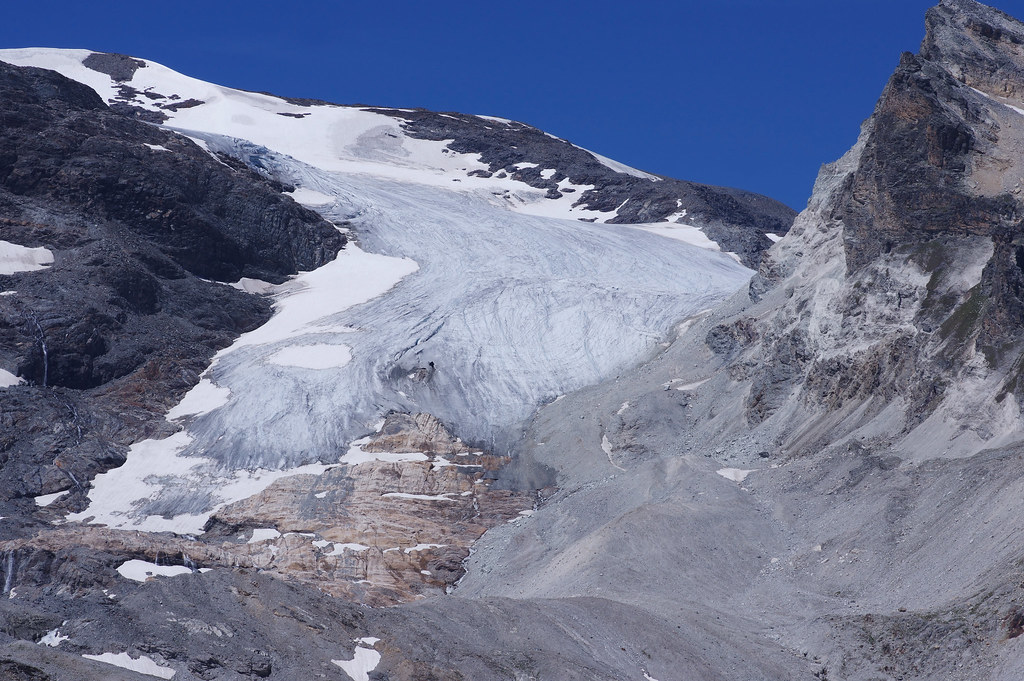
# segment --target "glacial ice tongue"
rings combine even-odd
[[[183,417],[187,436],[173,454],[183,465],[156,477],[131,463],[97,478],[98,486],[140,489],[138,498],[120,500],[116,509],[97,502],[74,518],[95,517],[119,526],[198,531],[212,510],[234,500],[229,490],[254,494],[253,479],[273,480],[280,476],[261,473],[338,462],[351,441],[366,433],[386,411],[429,412],[452,426],[464,439],[501,449],[537,406],[563,393],[606,378],[637,362],[663,339],[678,320],[710,307],[743,284],[751,273],[727,255],[628,227],[525,215],[510,211],[485,192],[452,191],[369,175],[323,171],[246,142],[204,134],[209,148],[258,162],[276,177],[334,200],[314,207],[331,221],[350,223],[362,245],[346,248],[335,262],[270,289],[276,300],[274,318],[218,354],[205,377],[228,399],[209,402],[211,410]],[[299,347],[339,347],[339,361],[279,362],[283,350]],[[166,518],[170,507],[184,517]]]
[[[365,251],[415,261],[419,267],[384,294],[331,315],[309,320],[291,336],[269,343],[255,342],[261,330],[247,336],[217,359],[212,377],[232,394],[229,404],[198,419],[190,428],[204,452],[228,465],[300,464],[313,460],[335,461],[345,444],[368,431],[368,426],[387,410],[430,412],[453,426],[464,439],[500,446],[514,427],[540,404],[572,389],[599,381],[632,364],[660,342],[676,321],[713,305],[744,283],[751,273],[724,254],[630,228],[516,214],[492,202],[490,195],[451,191],[367,175],[323,171],[262,149],[259,162],[280,179],[337,199],[315,208],[333,222],[349,221]],[[266,363],[266,358],[290,345],[347,345],[350,360],[315,370]],[[221,138],[207,143],[252,159],[255,149]],[[338,294],[326,280],[324,290],[310,292],[322,300]],[[282,299],[281,316],[289,315],[287,299]]]

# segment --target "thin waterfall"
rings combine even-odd
[[[3,593],[8,594],[10,593],[13,583],[16,564],[16,550],[10,550],[6,552],[5,561],[5,577]]]

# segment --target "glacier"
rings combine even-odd
[[[480,163],[471,155],[451,152],[443,142],[407,138],[398,122],[383,115],[345,107],[299,106],[277,98],[207,85],[150,62],[138,70],[131,86],[204,103],[169,113],[164,126],[191,138],[211,153],[231,155],[267,175],[297,188],[292,196],[337,225],[354,240],[333,263],[277,286],[240,282],[275,297],[275,317],[218,354],[194,394],[169,414],[185,429],[169,439],[135,444],[126,465],[95,478],[90,507],[68,520],[94,520],[119,527],[196,533],[214,509],[251,494],[288,471],[313,472],[336,462],[389,411],[432,413],[468,442],[501,453],[509,451],[523,422],[541,405],[569,391],[612,377],[658,350],[678,322],[714,305],[744,284],[752,273],[691,225],[645,226],[605,224],[615,213],[592,215],[514,180],[468,176]],[[90,85],[108,100],[115,93],[103,75],[84,68],[82,51],[0,50],[0,60],[51,67]],[[157,470],[132,463],[142,451],[163,459]]]

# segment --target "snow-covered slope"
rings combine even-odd
[[[89,508],[72,518],[95,519],[114,526],[198,532],[213,508],[253,493],[287,470],[316,472],[309,464],[337,462],[348,446],[390,410],[433,413],[463,437],[500,451],[511,444],[518,425],[539,405],[573,389],[613,376],[655,349],[677,321],[709,307],[744,283],[751,274],[696,228],[679,221],[658,226],[602,224],[617,214],[574,208],[572,191],[556,198],[511,177],[469,175],[486,167],[472,154],[451,152],[445,142],[410,138],[395,118],[355,108],[305,105],[197,81],[153,63],[119,58],[112,66],[86,51],[17,50],[0,52],[0,60],[55,69],[94,88],[109,103],[128,102],[212,152],[240,159],[266,174],[297,187],[291,195],[350,233],[362,246],[349,246],[333,263],[277,287],[245,279],[237,287],[270,293],[275,299],[276,317],[219,354],[199,385],[168,416],[185,427],[177,436],[137,443],[126,465],[96,479]],[[99,67],[127,80],[116,81]]]
[[[243,139],[327,172],[366,174],[407,183],[447,188],[466,194],[490,193],[498,203],[519,213],[605,222],[618,216],[616,211],[597,211],[573,206],[580,193],[593,187],[562,180],[559,188],[571,190],[559,199],[545,199],[545,192],[508,176],[482,177],[488,168],[477,155],[450,151],[448,141],[421,140],[404,133],[402,119],[378,113],[387,110],[299,103],[273,96],[223,87],[185,76],[154,62],[111,55],[98,55],[86,50],[58,50],[43,48],[0,50],[0,60],[22,66],[34,66],[55,70],[94,89],[107,103],[131,107],[145,119],[148,114],[166,126],[190,134],[198,132]],[[657,182],[659,178],[586,151],[612,171]],[[97,67],[119,75],[127,62],[137,66],[126,80],[117,80]],[[486,125],[496,127],[510,124],[502,119],[479,117]],[[554,175],[557,169],[538,168],[541,175]],[[537,168],[539,164],[523,162],[519,169]],[[110,57],[110,64],[96,57]]]

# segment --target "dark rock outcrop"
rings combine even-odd
[[[51,71],[0,64],[0,238],[23,246],[48,248],[54,255],[54,264],[42,271],[1,275],[0,364],[28,383],[0,393],[0,499],[31,511],[31,496],[70,486],[77,494],[92,475],[122,462],[125,445],[162,428],[160,415],[193,385],[215,351],[270,317],[268,302],[219,283],[250,277],[278,282],[301,269],[311,269],[331,260],[346,241],[332,225],[282,194],[283,188],[240,166],[228,166],[185,138],[111,111],[91,89]],[[124,70],[123,59],[103,66]],[[18,524],[9,520],[4,530],[12,533]]]
[[[798,229],[812,236],[765,259],[750,287],[751,300],[761,301],[774,286],[786,288],[781,309],[754,324],[765,341],[736,364],[754,382],[745,401],[749,423],[760,424],[797,392],[808,409],[831,412],[871,402],[862,416],[867,418],[899,400],[907,433],[937,410],[950,388],[966,377],[1006,375],[999,387],[983,389],[1000,403],[1007,394],[1024,395],[1024,383],[1018,380],[1024,347],[1024,198],[1021,193],[1021,154],[1024,149],[1024,116],[1017,105],[1024,90],[1024,25],[1002,13],[969,0],[948,0],[927,12],[927,33],[919,55],[903,54],[856,146],[838,165],[824,170],[811,203],[817,206],[797,220]],[[817,255],[832,248],[833,236],[840,238],[844,271],[833,294],[821,295],[813,269],[825,270],[833,264]],[[807,288],[786,278],[803,270],[813,283]],[[795,332],[812,341],[794,354]],[[800,442],[811,449],[822,443],[812,439]]]

